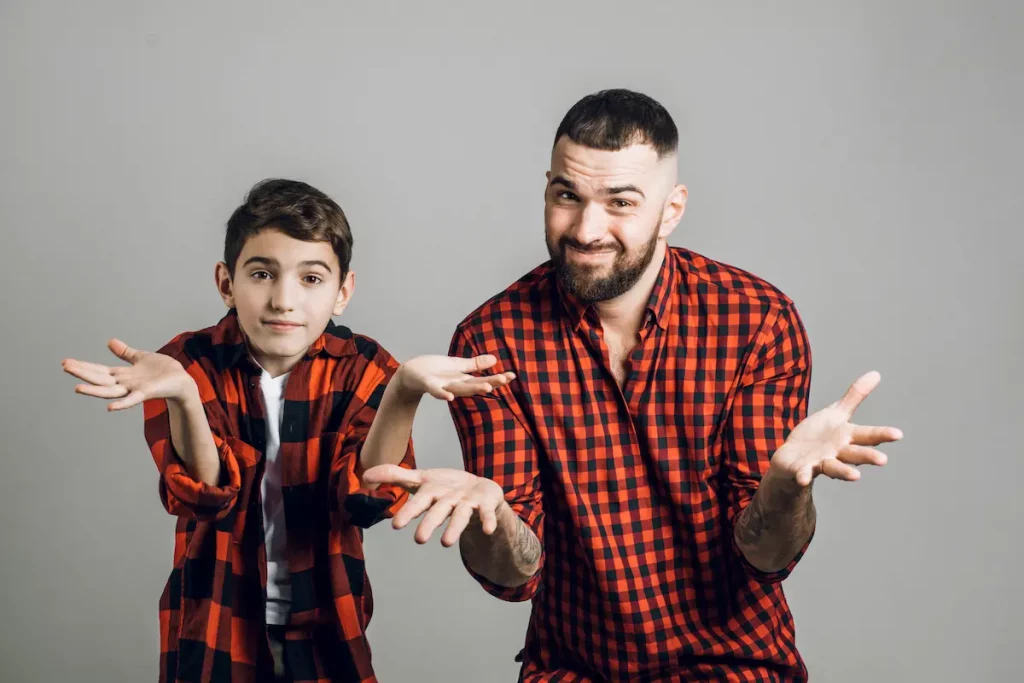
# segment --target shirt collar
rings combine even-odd
[[[254,369],[259,369],[250,359],[245,335],[238,321],[236,309],[231,309],[214,328],[212,339],[215,351],[219,358],[221,367],[234,367],[245,364]],[[352,332],[346,327],[336,324],[330,319],[324,331],[306,350],[305,358],[314,358],[321,355],[339,358],[357,353],[357,351]]]

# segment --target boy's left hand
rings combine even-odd
[[[489,353],[471,358],[462,358],[439,355],[427,355],[415,357],[400,366],[393,380],[403,397],[408,400],[417,400],[425,393],[442,400],[451,401],[455,398],[490,393],[495,388],[506,384],[516,378],[513,372],[479,376],[470,373],[480,373],[494,366],[497,362],[497,358]]]

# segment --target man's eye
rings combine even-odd
[[[575,194],[571,192],[567,191],[562,192],[558,193],[557,198],[564,199],[572,201],[576,200],[577,198]]]
[[[612,202],[616,208],[627,208],[631,206],[631,203],[625,200],[617,199]]]

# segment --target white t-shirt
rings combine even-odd
[[[291,599],[290,575],[286,555],[286,536],[284,503],[282,493],[281,463],[278,458],[280,446],[280,433],[284,403],[283,390],[288,377],[288,373],[275,378],[264,370],[261,377],[261,386],[267,417],[267,429],[265,454],[266,466],[261,485],[262,504],[267,562],[267,623],[271,625],[286,625],[290,611]]]

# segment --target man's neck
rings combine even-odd
[[[659,241],[651,262],[645,272],[632,288],[617,298],[595,303],[595,308],[606,334],[610,333],[621,339],[632,340],[636,338],[644,318],[646,307],[667,253],[667,244],[663,241]]]

